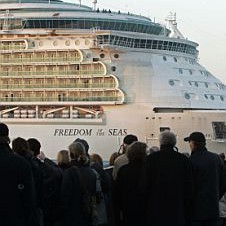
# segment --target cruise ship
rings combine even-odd
[[[158,138],[161,131],[168,130],[172,131],[177,135],[179,152],[187,152],[190,148],[182,139],[193,131],[201,131],[205,134],[208,148],[216,152],[226,152],[226,86],[199,63],[198,54],[198,43],[185,39],[177,27],[175,15],[168,17],[168,26],[161,25],[144,16],[93,8],[79,4],[68,3],[57,0],[0,0],[0,121],[5,123],[9,126],[11,139],[18,137],[29,138],[34,137],[40,140],[44,152],[51,158],[56,158],[56,153],[60,150],[65,149],[77,138],[86,139],[90,146],[90,152],[100,153],[107,160],[112,153],[118,150],[125,134],[136,134],[141,141],[146,142],[149,146],[158,145]]]

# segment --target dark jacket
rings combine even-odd
[[[32,175],[32,171],[31,167],[26,160],[19,156],[13,154],[8,144],[0,143],[0,175],[1,181],[0,192],[1,196],[0,203],[0,225],[9,226],[28,226],[30,219],[32,211],[34,210],[35,204],[34,183]]]
[[[96,190],[96,176],[95,174],[89,166],[86,166],[82,165],[75,161],[71,161],[72,165],[69,169],[67,169],[63,172],[63,176],[61,190],[61,196],[63,203],[63,213],[64,221],[63,219],[64,224],[62,225],[67,226],[89,226],[90,224],[90,219],[87,219],[84,215],[82,211],[82,199],[83,191],[80,179],[77,170],[79,170],[79,172],[82,178],[86,188],[94,197]],[[76,170],[73,166],[77,166]]]
[[[152,154],[147,157],[146,167],[147,199],[147,226],[182,226],[186,225],[189,217],[189,209],[191,200],[192,192],[192,180],[191,167],[189,159],[183,155],[173,150],[173,148],[161,148],[161,150]]]
[[[146,198],[145,196],[144,183],[142,180],[144,177],[144,165],[141,163],[130,163],[121,167],[118,172],[116,182],[117,193],[117,197],[120,209],[122,211],[123,219],[123,225],[130,226],[145,225],[145,208],[146,210],[145,203]]]
[[[51,164],[43,162],[39,159],[38,158],[34,158],[35,163],[37,164],[41,172],[42,176],[42,202],[43,200],[42,206],[44,217],[44,221],[46,226],[52,225],[54,222],[58,221],[59,214],[57,214],[61,211],[60,192],[60,188],[62,177],[62,173],[61,169],[58,168],[56,164],[51,165]]]
[[[198,151],[192,152],[190,159],[192,165],[194,185],[194,193],[192,201],[192,216],[193,220],[203,220],[214,219],[218,218],[219,214],[219,200],[225,192],[226,186],[226,182],[225,167],[223,162],[218,155],[210,152],[205,148]]]

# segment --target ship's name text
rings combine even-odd
[[[54,136],[90,136],[94,135],[99,136],[123,136],[127,135],[127,129],[107,129],[109,130],[99,129],[96,130],[92,129],[55,129],[54,132]]]

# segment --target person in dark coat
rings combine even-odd
[[[61,210],[60,192],[60,188],[62,176],[62,172],[60,168],[54,163],[52,163],[52,161],[47,159],[48,161],[43,160],[45,157],[43,153],[42,156],[42,161],[39,157],[40,154],[41,144],[36,138],[31,138],[26,141],[30,144],[29,145],[30,149],[32,152],[34,156],[34,161],[36,162],[40,169],[42,174],[43,182],[42,190],[43,192],[43,199],[42,197],[43,202],[42,206],[43,210],[44,220],[44,225],[47,226],[52,226],[57,222],[59,221],[58,217],[60,217],[59,213]]]
[[[71,167],[67,169],[63,172],[63,176],[61,188],[61,197],[63,204],[63,226],[92,226],[92,219],[84,212],[83,203],[84,199],[83,198],[85,193],[89,193],[90,195],[94,197],[96,192],[96,176],[95,174],[87,163],[89,160],[84,147],[80,142],[73,142],[69,147],[69,151],[71,159]]]
[[[43,224],[43,213],[42,209],[43,201],[43,189],[42,191],[43,184],[43,180],[42,173],[37,163],[33,158],[33,156],[30,150],[28,142],[24,139],[20,137],[18,137],[12,141],[12,149],[15,154],[20,156],[22,157],[28,162],[32,169],[33,178],[34,178],[35,187],[34,191],[36,199],[36,206],[35,211],[33,215],[33,226],[39,226]]]
[[[9,145],[10,140],[8,136],[9,132],[7,125],[0,123],[0,175],[1,181],[0,192],[1,196],[0,203],[0,225],[5,226],[31,226],[30,222],[32,211],[34,210],[35,204],[34,183],[32,175],[32,171],[31,167],[27,161],[21,157],[14,154],[11,149]]]
[[[206,147],[206,140],[204,135],[200,132],[191,133],[189,137],[184,138],[184,141],[188,141],[191,150],[191,154],[190,159],[192,166],[194,186],[194,193],[192,199],[192,225],[197,226],[219,226],[219,201],[221,197],[222,197],[226,190],[226,182],[225,167],[223,162],[217,154],[208,151]]]
[[[152,153],[147,157],[146,166],[147,199],[147,226],[186,226],[189,220],[190,206],[192,192],[192,176],[191,165],[189,159],[175,150],[176,138],[175,134],[169,131],[165,131],[160,134],[159,140],[160,144],[160,151]]]
[[[144,166],[146,155],[146,144],[141,142],[134,142],[128,147],[127,154],[129,162],[128,164],[123,166],[119,169],[116,181],[117,193],[117,200],[119,198],[120,208],[122,215],[123,226],[130,226],[145,225],[145,208],[146,210],[145,201],[146,199],[143,179],[145,175]]]

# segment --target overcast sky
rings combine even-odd
[[[204,66],[213,74],[226,84],[226,11],[226,0],[187,0],[189,1],[181,0],[98,0],[97,7],[101,8],[110,9],[114,11],[129,12],[149,17],[163,23],[169,12],[176,12],[178,27],[182,34],[189,39],[198,43],[199,47],[198,48],[200,52],[199,59],[200,57],[200,63]],[[83,5],[93,6],[93,0],[81,0]],[[64,0],[65,1],[78,3],[80,1]]]

